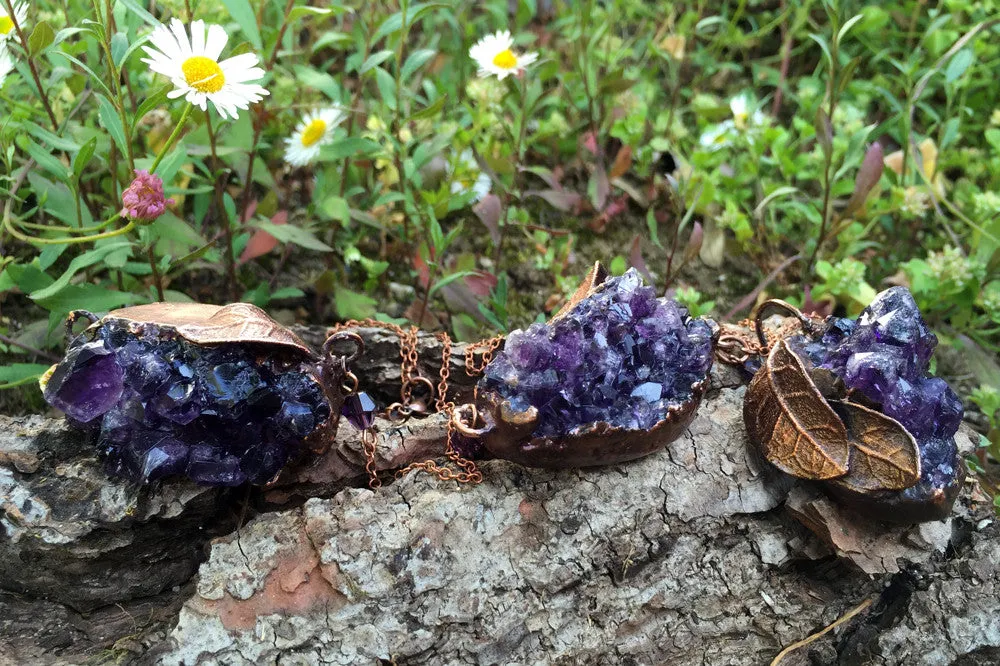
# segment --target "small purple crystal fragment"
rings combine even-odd
[[[374,402],[366,392],[361,392],[348,396],[345,400],[341,412],[344,417],[359,431],[368,429],[373,425],[376,406]]]
[[[123,373],[114,356],[103,341],[98,340],[73,347],[48,379],[43,395],[49,403],[80,423],[88,423],[107,412],[118,400],[123,390]]]
[[[197,346],[151,324],[134,325],[113,318],[75,340],[45,386],[45,399],[79,422],[99,422],[98,448],[110,473],[144,483],[181,475],[203,484],[231,486],[247,482],[262,484],[272,480],[289,459],[303,450],[303,441],[330,417],[330,406],[319,383],[293,363],[241,345]]]
[[[590,423],[603,422],[629,430],[647,430],[663,419],[667,411],[691,398],[694,384],[705,379],[712,362],[712,329],[704,320],[689,318],[686,311],[674,301],[657,297],[653,288],[645,286],[634,268],[618,278],[610,278],[563,316],[548,324],[536,324],[509,334],[504,350],[488,365],[479,389],[496,392],[520,412],[533,405],[540,413],[534,436],[562,436]]]

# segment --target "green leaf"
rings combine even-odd
[[[103,95],[97,94],[99,108],[98,115],[100,123],[110,134],[123,155],[129,154],[128,149],[128,145],[120,116],[110,100]]]
[[[427,119],[431,118],[438,114],[444,106],[448,97],[442,96],[433,103],[426,107],[410,115],[407,121],[411,121]]]
[[[332,141],[329,145],[322,148],[322,154],[324,159],[337,160],[349,157],[353,157],[359,154],[370,154],[381,149],[381,145],[370,139],[359,137],[348,137]]]
[[[428,2],[426,3],[414,3],[408,7],[406,25],[411,27],[424,16],[429,12],[435,9],[452,9],[451,5],[443,2]],[[373,42],[377,42],[381,39],[402,29],[403,25],[403,16],[402,12],[396,12],[385,19],[376,32],[372,39]]]
[[[61,181],[69,180],[70,171],[51,151],[40,146],[34,142],[25,134],[16,135],[15,141],[18,145],[29,154],[36,163],[43,169]]]
[[[280,300],[285,299],[300,298],[305,295],[301,289],[294,287],[285,287],[277,290],[270,294],[270,300]]]
[[[28,49],[31,57],[37,57],[55,41],[55,33],[52,27],[46,22],[42,21],[36,25],[28,39]]]
[[[141,20],[153,27],[160,25],[160,22],[150,13],[135,0],[117,0],[118,3],[126,7],[133,13],[140,17]]]
[[[460,271],[445,276],[433,285],[430,290],[429,295],[432,295],[442,288],[460,279],[478,274],[474,271]]]
[[[344,224],[348,223],[350,219],[350,209],[348,203],[344,198],[337,196],[331,196],[324,200],[321,206],[321,213],[328,219],[337,220]]]
[[[837,44],[841,43],[843,39],[854,25],[865,18],[864,14],[857,14],[847,21],[840,29],[837,34]]]
[[[257,51],[261,51],[263,47],[261,36],[254,11],[249,0],[221,0],[223,4],[231,16],[238,24],[251,43]]]
[[[827,62],[828,66],[832,66],[833,60],[829,47],[823,37],[817,34],[810,33],[809,37],[815,41],[819,45],[823,52]]]
[[[964,48],[954,55],[949,62],[945,71],[945,78],[947,83],[952,83],[961,77],[972,63],[974,59],[974,54],[971,48]]]
[[[359,70],[359,74],[363,74],[380,65],[387,60],[396,54],[393,50],[386,49],[374,53],[367,58]]]
[[[85,71],[91,78],[91,80],[110,96],[113,94],[101,77],[82,61],[66,52],[61,50],[54,50],[53,54],[64,57],[72,62]]]
[[[376,77],[376,84],[383,102],[391,109],[397,109],[396,88],[395,81],[391,74],[382,68],[378,67],[374,70]]]
[[[124,305],[133,304],[142,300],[139,296],[126,292],[114,291],[105,286],[90,284],[81,284],[68,286],[53,297],[36,301],[41,306],[51,312],[60,314],[76,309],[85,309],[95,312],[105,312]]]
[[[97,136],[93,137],[82,146],[74,157],[72,165],[73,173],[75,179],[79,180],[94,154],[97,146]]]
[[[44,208],[63,223],[72,226],[78,226],[78,221],[76,215],[76,198],[65,184],[61,182],[53,182],[45,178],[38,171],[31,171],[28,175],[29,184],[36,193],[44,193],[46,197]],[[82,226],[89,226],[93,224],[93,220],[87,206],[80,207]]]
[[[322,252],[332,252],[333,249],[321,241],[310,231],[290,224],[277,225],[265,220],[257,220],[253,222],[253,226],[267,231],[280,242],[291,243],[307,249]]]
[[[288,21],[292,22],[307,16],[326,16],[337,15],[354,11],[352,8],[340,5],[336,5],[327,7],[295,6],[288,16]]]
[[[401,80],[408,81],[411,76],[421,67],[436,55],[436,51],[432,49],[418,49],[413,52],[406,60],[401,71]]]
[[[154,109],[164,105],[167,99],[167,95],[174,87],[172,83],[168,83],[155,90],[146,97],[139,106],[133,120],[133,125],[144,119],[145,115]]]
[[[338,285],[335,290],[334,306],[340,319],[365,319],[374,315],[378,304],[376,300],[364,294],[358,293]]]
[[[79,150],[79,144],[72,140],[60,136],[30,121],[25,121],[22,126],[27,129],[28,133],[55,149],[68,152],[73,152]]]
[[[114,62],[116,67],[120,67],[126,53],[127,53],[129,46],[128,38],[126,34],[119,31],[112,36],[110,44],[113,62]]]
[[[0,389],[4,389],[11,388],[37,380],[43,374],[48,370],[49,366],[41,364],[16,363],[4,366],[0,366]]]
[[[131,247],[131,242],[121,241],[90,250],[78,256],[72,260],[64,273],[50,285],[31,293],[30,299],[37,301],[53,297],[68,286],[71,280],[76,273],[85,268],[102,262],[110,254],[120,249]]]
[[[1000,129],[993,128],[985,130],[984,137],[988,143],[992,146],[994,150],[1000,152]]]

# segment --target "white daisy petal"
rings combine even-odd
[[[13,5],[13,19],[6,9],[6,5],[0,2],[0,46],[8,40],[18,41],[19,38],[14,26],[16,22],[23,32],[28,33],[27,26],[26,27],[28,6],[26,2],[21,2]]]
[[[219,58],[228,41],[228,35],[222,26],[213,24],[208,26],[208,35],[206,47],[205,56],[215,60]]]

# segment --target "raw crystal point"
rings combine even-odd
[[[78,345],[70,350],[48,380],[44,393],[45,400],[80,423],[88,423],[109,410],[118,401],[123,389],[123,373],[115,358],[101,341]]]
[[[262,484],[272,480],[289,459],[302,451],[303,441],[331,416],[328,401],[317,381],[294,365],[246,345],[197,346],[151,324],[129,326],[113,318],[99,327],[91,339],[77,338],[46,384],[44,394],[47,400],[76,421],[100,423],[98,446],[110,473],[144,483],[182,474],[200,484],[232,486],[247,482]]]
[[[608,279],[593,293],[578,303],[572,310],[548,324],[536,324],[509,334],[505,348],[487,367],[479,389],[496,392],[521,413],[533,405],[540,413],[534,436],[562,436],[590,423],[603,422],[629,430],[647,430],[663,419],[667,411],[692,397],[692,385],[705,379],[712,362],[712,330],[705,321],[688,318],[687,311],[672,300],[657,298],[652,287],[643,286],[640,275],[633,268],[620,277]]]

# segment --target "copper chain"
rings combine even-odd
[[[331,328],[328,336],[349,328],[364,327],[381,328],[397,335],[400,347],[401,402],[389,406],[386,411],[389,419],[398,415],[404,419],[423,410],[412,409],[414,383],[425,383],[437,395],[434,404],[436,412],[448,414],[448,421],[445,452],[445,457],[461,471],[439,465],[432,460],[414,463],[396,472],[397,479],[413,469],[419,469],[435,475],[442,480],[452,480],[462,483],[480,483],[483,477],[474,461],[461,456],[453,446],[453,439],[456,435],[453,416],[457,405],[447,399],[452,342],[447,333],[441,332],[434,335],[442,345],[441,363],[436,391],[432,382],[420,375],[418,364],[418,343],[419,329],[415,326],[405,329],[395,324],[371,319],[348,321]],[[481,374],[503,343],[503,336],[496,337],[469,344],[465,350],[465,372],[471,377]],[[373,489],[382,485],[377,476],[375,454],[377,441],[372,430],[362,432],[362,445],[366,459],[366,469]],[[482,350],[480,362],[476,364],[475,355]]]

